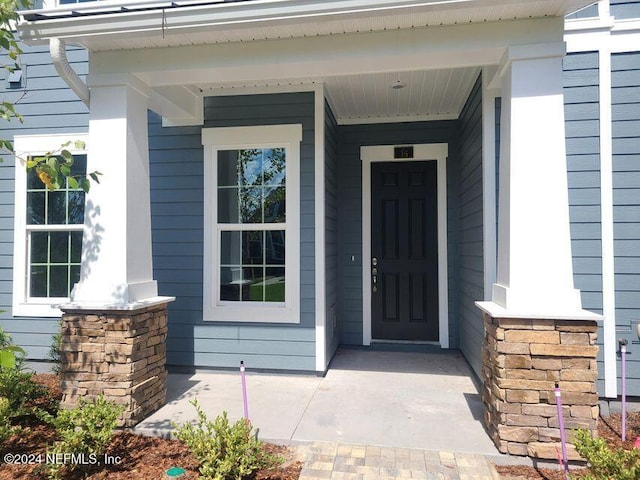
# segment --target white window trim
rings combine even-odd
[[[88,133],[76,133],[74,134],[24,135],[14,136],[14,149],[16,154],[15,165],[14,237],[13,282],[12,315],[18,317],[26,316],[43,317],[59,317],[63,314],[57,306],[69,301],[69,297],[57,297],[32,299],[27,296],[28,288],[27,282],[28,276],[28,255],[26,213],[27,198],[26,189],[27,171],[21,160],[34,155],[41,155],[56,149],[66,142],[72,142],[66,149],[73,154],[87,154],[86,150],[75,149],[75,141],[88,142]],[[83,229],[83,225],[69,227],[65,226],[63,230]],[[55,230],[57,226],[48,226],[46,230]]]
[[[302,124],[261,126],[206,128],[202,130],[202,141],[204,148],[204,218],[203,317],[205,321],[276,323],[299,323],[300,319],[300,226],[300,143],[302,139]],[[217,154],[219,150],[271,148],[282,147],[286,149],[286,208],[285,261],[285,302],[275,304],[246,302],[234,304],[218,301],[219,247],[218,243],[219,233],[217,221]]]

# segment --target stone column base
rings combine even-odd
[[[125,407],[119,419],[119,426],[133,426],[163,405],[166,399],[166,375],[165,365],[166,355],[167,307],[166,303],[132,310],[89,311],[63,308],[62,325],[61,362],[62,407],[71,408],[76,406],[80,398],[94,398],[102,394],[108,400]]]
[[[554,390],[555,382],[559,383],[563,407],[564,425],[568,440],[571,441],[571,429],[587,429],[597,436],[598,399],[596,384],[598,374],[596,359],[598,348],[595,344],[597,328],[596,320],[550,320],[495,318],[484,312],[485,335],[482,352],[484,385],[482,395],[485,408],[484,421],[490,435],[500,452],[546,459],[558,459],[560,434]],[[580,458],[571,444],[568,450],[570,460]]]

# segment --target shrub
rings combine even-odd
[[[49,349],[48,354],[49,359],[53,362],[51,369],[54,374],[60,374],[61,370],[61,345],[62,339],[61,326],[60,322],[58,326],[58,331],[51,336],[51,344]]]
[[[9,334],[0,329],[0,396],[8,402],[9,410],[6,419],[9,424],[19,417],[27,417],[39,414],[33,405],[36,400],[47,394],[46,389],[33,380],[33,373],[23,371],[25,354],[24,350],[14,344]]]
[[[34,381],[34,374],[30,372],[19,371],[15,368],[3,369],[0,368],[0,397],[4,397],[9,403],[11,410],[11,415],[13,418],[34,416],[38,414],[33,407],[37,400],[47,395],[47,391],[45,387]]]
[[[9,334],[0,329],[0,369],[11,369],[15,368],[20,370],[23,366],[26,353],[23,349],[15,345]]]
[[[8,438],[21,430],[20,428],[11,424],[11,408],[8,400],[4,397],[0,397],[0,443],[4,442]]]
[[[593,438],[589,432],[585,430],[576,430],[574,440],[575,446],[579,454],[588,462],[590,469],[590,474],[580,478],[583,480],[637,480],[640,476],[640,449],[626,450],[622,448],[611,449],[607,444],[605,440],[601,438]]]
[[[225,411],[212,422],[207,417],[198,404],[197,399],[192,402],[196,410],[198,419],[196,424],[187,423],[181,426],[173,425],[176,429],[175,436],[185,444],[200,463],[199,471],[204,479],[223,480],[239,480],[251,478],[259,469],[273,467],[283,460],[267,453],[262,449],[262,444],[253,433],[250,423],[242,419],[231,425]]]
[[[49,467],[49,478],[55,479],[64,478],[63,473],[79,468],[85,468],[94,464],[103,456],[117,426],[117,419],[123,408],[105,400],[102,395],[96,399],[87,401],[81,399],[76,408],[67,410],[59,410],[56,416],[52,421],[61,440],[56,443],[47,453],[58,456],[72,454],[84,459],[85,463],[79,462],[65,464],[61,462],[52,463]]]

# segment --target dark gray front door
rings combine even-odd
[[[439,336],[438,307],[438,244],[437,221],[437,161],[415,161],[411,162],[390,162],[372,163],[372,189],[371,228],[372,250],[371,266],[372,272],[372,338],[383,340],[437,341]]]

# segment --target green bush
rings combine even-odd
[[[176,429],[175,436],[185,444],[200,463],[199,471],[204,479],[212,480],[239,480],[251,478],[259,469],[273,467],[283,460],[267,453],[262,448],[262,442],[258,440],[252,430],[250,423],[242,419],[231,425],[225,411],[212,422],[207,417],[196,400],[191,401],[197,412],[198,420],[196,424],[187,423],[181,426],[173,424]]]
[[[96,399],[87,401],[81,400],[76,408],[67,410],[63,409],[59,410],[56,416],[52,421],[61,440],[55,443],[48,453],[52,455],[61,456],[65,454],[72,454],[84,458],[86,463],[77,462],[66,464],[62,462],[52,463],[49,467],[49,478],[55,479],[64,478],[65,471],[88,467],[103,456],[117,426],[117,418],[124,408],[106,400],[101,396]]]
[[[20,427],[12,425],[11,420],[11,408],[8,400],[4,397],[0,397],[0,443],[4,442],[5,440],[21,430]]]
[[[23,349],[15,345],[10,335],[0,328],[0,369],[17,369],[19,370],[23,368],[26,353]]]
[[[35,381],[33,373],[21,371],[14,368],[4,369],[0,368],[0,397],[7,399],[11,409],[11,416],[15,418],[22,417],[28,417],[39,414],[34,408],[35,401],[48,394],[46,388]]]
[[[24,417],[30,417],[38,414],[37,410],[33,405],[36,400],[46,395],[47,391],[43,386],[34,381],[32,372],[23,371],[25,354],[23,349],[15,345],[9,334],[0,329],[0,397],[5,399],[9,406],[9,412],[5,419],[9,424],[17,419],[24,420]]]
[[[640,449],[626,450],[622,448],[611,449],[607,444],[605,440],[601,438],[593,438],[589,432],[585,430],[576,430],[574,440],[575,446],[579,454],[588,462],[591,474],[580,478],[583,480],[638,480],[640,477]]]
[[[51,336],[51,344],[49,349],[48,354],[49,359],[53,362],[51,369],[54,374],[60,374],[61,370],[61,345],[62,339],[61,324],[59,323],[58,327],[58,331]]]

